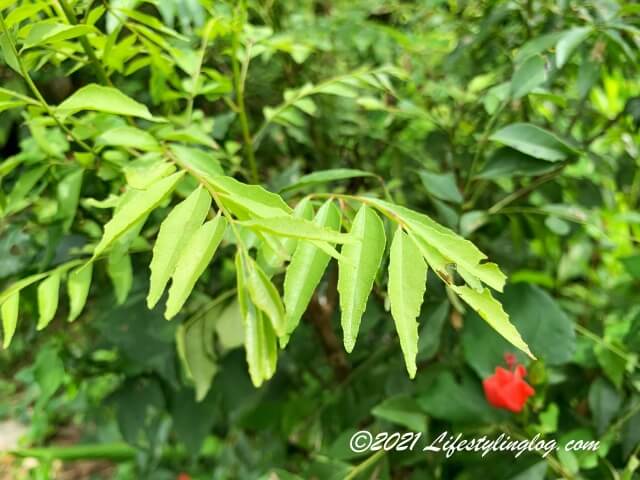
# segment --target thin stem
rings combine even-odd
[[[95,151],[90,146],[80,139],[75,136],[71,130],[62,123],[55,114],[53,110],[46,101],[31,78],[18,53],[12,38],[4,21],[4,16],[0,13],[0,26],[7,39],[7,42],[18,64],[21,74],[31,91],[48,114],[62,130],[84,149],[92,154],[97,155]]]
[[[95,72],[101,83],[111,86],[113,85],[101,62],[97,57],[94,50],[85,35],[81,35],[79,39],[82,47],[94,68]],[[73,10],[69,5],[66,0],[54,0],[54,3],[59,3],[69,23],[73,25],[78,25],[79,22]]]
[[[374,454],[370,456],[365,460],[359,464],[353,467],[349,474],[345,476],[345,480],[352,480],[372,466],[376,463],[383,457],[386,452],[385,450],[379,450]]]
[[[490,214],[494,214],[498,212],[507,205],[520,198],[529,194],[539,186],[553,179],[559,175],[568,163],[564,163],[557,168],[550,172],[537,178],[528,185],[508,195],[489,208],[488,213]]]
[[[255,156],[252,136],[250,132],[244,99],[244,84],[243,80],[244,76],[241,72],[237,57],[239,46],[239,31],[236,31],[233,36],[232,61],[232,67],[234,84],[236,95],[236,101],[241,127],[244,144],[245,154],[249,162],[249,166],[251,179],[254,183],[259,183],[259,176]],[[248,51],[245,60],[243,63],[243,72],[248,68],[249,56]]]
[[[487,145],[489,137],[500,114],[509,102],[505,99],[498,107],[492,115],[487,123],[482,135],[478,143],[478,145],[468,172],[464,188],[465,193],[467,191],[478,166],[478,163]]]
[[[192,76],[192,83],[187,104],[187,112],[186,116],[187,120],[187,124],[191,124],[195,96],[197,95],[198,80],[200,76],[202,67],[208,44],[212,26],[212,22],[208,22],[204,29],[201,47],[199,53],[199,60]]]
[[[604,339],[600,337],[586,328],[579,324],[576,324],[575,327],[577,331],[586,337],[590,339],[604,348],[610,351],[626,361],[628,361],[628,354],[617,347],[611,344]]]

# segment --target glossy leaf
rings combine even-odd
[[[412,239],[398,227],[393,238],[390,251],[388,292],[392,316],[394,320],[409,377],[414,379],[416,372],[416,358],[418,350],[418,324],[416,320],[420,313],[426,288],[427,272],[427,265],[423,259],[420,251]]]
[[[516,68],[511,81],[511,95],[513,99],[518,99],[528,94],[535,88],[545,82],[547,77],[544,59],[538,54],[527,59],[523,64]]]
[[[294,253],[291,261],[286,271],[284,283],[284,301],[286,313],[286,334],[290,335],[297,326],[308,304],[326,269],[330,259],[329,255],[322,251],[313,244],[308,242],[300,242]],[[318,226],[335,230],[340,230],[340,213],[332,200],[328,200],[319,209],[313,221]]]
[[[592,27],[576,27],[564,32],[562,36],[559,39],[556,45],[556,64],[558,68],[562,68],[573,52],[592,32]]]
[[[285,315],[284,307],[278,291],[262,269],[252,258],[248,256],[242,260],[245,278],[245,284],[252,302],[257,308],[263,312],[271,324],[278,337],[282,337],[286,334]]]
[[[127,96],[119,90],[113,87],[102,86],[95,84],[90,84],[79,89],[66,99],[57,107],[57,111],[65,115],[73,114],[79,111],[88,110],[142,118],[148,120],[154,120],[147,107],[143,104],[136,101]]]
[[[310,221],[300,218],[296,218],[292,217],[275,217],[242,222],[242,225],[253,229],[265,231],[280,236],[308,240],[321,241],[331,243],[353,243],[357,241],[352,236],[322,227]]]
[[[277,340],[270,322],[264,316],[262,312],[252,303],[246,287],[246,268],[239,251],[236,256],[237,289],[240,308],[243,318],[245,337],[244,343],[251,381],[255,387],[261,386],[264,382],[272,377],[275,372],[277,361]]]
[[[197,281],[209,264],[224,234],[227,224],[226,220],[219,216],[201,225],[186,243],[177,261],[175,270],[172,276],[172,281],[166,306],[165,318],[170,319],[179,312],[191,293]]]
[[[59,292],[61,276],[60,271],[55,271],[38,285],[37,293],[37,297],[39,317],[36,329],[41,330],[45,328],[53,319],[57,310],[59,301]]]
[[[2,319],[3,333],[3,346],[5,349],[9,347],[17,326],[19,310],[19,304],[20,290],[17,290],[6,298],[0,306],[0,315]]]
[[[300,189],[310,186],[335,181],[361,177],[376,177],[373,173],[355,169],[340,169],[323,170],[310,173],[299,178],[298,180],[282,189],[282,192]]]
[[[159,150],[159,144],[155,138],[149,133],[136,127],[128,126],[122,126],[108,130],[102,134],[96,139],[97,143],[104,145],[125,147],[147,151]]]
[[[499,130],[492,135],[490,139],[511,147],[521,152],[536,158],[552,162],[564,160],[576,152],[575,148],[552,133],[534,125],[526,123],[514,123]]]
[[[481,292],[467,286],[451,286],[452,289],[468,304],[496,331],[514,346],[521,350],[534,360],[535,358],[528,346],[522,338],[520,334],[510,321],[508,316],[499,302],[494,299],[490,291],[486,288]]]
[[[133,192],[128,202],[124,205],[116,212],[111,220],[105,225],[103,237],[95,248],[93,253],[94,258],[98,256],[139,221],[143,220],[150,212],[161,203],[164,199],[175,187],[178,182],[183,176],[184,172],[178,172],[155,183],[146,190]]]
[[[133,283],[133,269],[130,255],[118,249],[110,252],[108,257],[107,266],[107,272],[112,282],[114,288],[117,304],[121,305],[125,302],[131,290]]]
[[[147,304],[149,308],[153,308],[161,297],[167,283],[174,272],[183,249],[197,229],[201,226],[206,217],[211,205],[211,198],[208,192],[200,186],[189,195],[186,199],[175,206],[160,226],[159,232],[153,250],[153,256],[150,266],[151,270],[149,292],[147,298]]]
[[[67,289],[69,297],[69,312],[68,321],[71,322],[79,316],[85,306],[90,288],[92,277],[93,267],[93,263],[88,263],[86,265],[70,271],[67,280]]]
[[[47,21],[44,21],[33,24],[23,44],[23,48],[29,48],[47,44],[51,44],[85,35],[97,31],[94,27],[87,25],[72,25]]]
[[[354,348],[360,325],[361,320],[379,268],[385,248],[386,241],[383,223],[373,209],[363,205],[355,216],[350,233],[357,242],[344,244],[341,253],[344,259],[339,262],[338,293],[340,297],[341,321],[345,349],[350,353]]]

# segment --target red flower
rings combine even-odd
[[[177,480],[191,480],[191,478],[189,474],[183,472],[178,475]]]
[[[515,361],[515,357],[506,355],[505,358],[511,370],[507,370],[502,367],[496,367],[494,375],[483,380],[483,387],[487,400],[492,406],[509,410],[518,413],[522,410],[528,398],[534,394],[534,390],[523,378],[527,373],[525,367],[519,364],[513,368]]]

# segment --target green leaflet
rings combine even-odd
[[[229,209],[241,219],[254,218],[282,217],[291,214],[292,210],[279,195],[272,193],[257,185],[251,185],[245,184],[231,177],[219,175],[205,178],[216,191],[220,193],[224,203]]]
[[[0,315],[2,319],[3,330],[4,334],[3,345],[5,349],[9,347],[17,326],[19,307],[19,302],[20,290],[17,290],[9,296],[6,299],[0,306]]]
[[[242,225],[247,227],[265,231],[280,236],[302,239],[303,240],[312,240],[333,243],[352,243],[357,242],[352,236],[325,228],[307,220],[290,216],[291,217],[275,217],[241,222]]]
[[[112,282],[115,292],[116,300],[119,305],[123,304],[127,298],[133,284],[133,270],[130,255],[126,253],[127,249],[125,245],[121,248],[115,249],[109,253],[107,265],[107,272]]]
[[[342,248],[341,254],[344,259],[339,261],[339,267],[338,290],[340,298],[341,318],[344,345],[347,352],[351,352],[354,347],[360,324],[385,248],[386,241],[383,223],[373,209],[363,204],[355,216],[350,234],[359,242],[346,244]]]
[[[38,285],[37,292],[37,297],[39,316],[37,326],[37,330],[42,330],[49,324],[54,317],[58,306],[59,298],[59,291],[61,276],[61,272],[56,270]]]
[[[166,285],[174,271],[183,248],[194,233],[202,224],[206,217],[211,205],[211,197],[205,189],[200,186],[185,199],[175,206],[160,226],[159,232],[153,250],[153,255],[150,267],[151,272],[149,292],[147,298],[147,305],[151,309],[155,306],[162,295]]]
[[[69,297],[69,312],[68,321],[71,322],[79,316],[85,306],[90,287],[92,277],[93,263],[89,263],[84,266],[73,270],[69,274],[67,280],[67,289]]]
[[[300,189],[308,186],[340,180],[349,179],[357,177],[375,177],[376,175],[370,172],[354,169],[345,169],[339,168],[337,169],[323,170],[314,172],[303,176],[293,183],[292,183],[281,189],[281,192],[283,192]]]
[[[252,303],[245,286],[245,277],[246,271],[242,257],[242,253],[238,252],[236,256],[237,286],[239,304],[243,319],[245,338],[244,342],[249,372],[252,382],[255,387],[261,386],[263,382],[271,378],[275,372],[277,363],[277,339],[269,321],[265,319],[263,313]]]
[[[278,291],[262,269],[250,256],[246,255],[241,259],[246,287],[253,304],[266,315],[278,337],[282,337],[286,334],[285,315],[284,307]]]
[[[219,216],[200,226],[186,243],[177,261],[175,270],[172,276],[172,281],[166,306],[165,318],[170,319],[178,313],[188,298],[197,281],[209,264],[224,234],[227,224],[226,220]]]
[[[487,257],[471,242],[461,237],[451,230],[437,223],[427,216],[401,206],[395,205],[385,201],[376,199],[368,199],[368,202],[382,209],[392,213],[406,225],[410,233],[417,237],[421,237],[425,244],[431,247],[433,251],[432,257],[436,264],[432,263],[430,259],[425,253],[422,242],[418,242],[425,258],[432,268],[441,275],[442,262],[452,263],[461,266],[464,270],[498,291],[502,291],[506,277],[494,263],[482,263]]]
[[[305,310],[329,263],[330,256],[309,242],[300,242],[294,253],[291,261],[286,271],[284,282],[284,301],[286,313],[286,334],[290,335],[297,326]],[[333,201],[327,200],[318,211],[314,219],[314,224],[324,228],[329,228],[337,231],[340,227],[340,213]]]
[[[401,227],[398,227],[394,235],[390,250],[388,292],[392,316],[394,320],[409,377],[414,379],[416,372],[416,359],[418,348],[418,323],[415,319],[419,316],[425,293],[428,267],[422,258],[420,250],[411,238],[403,232]]]
[[[551,162],[563,160],[576,153],[576,149],[554,134],[544,129],[532,124],[526,123],[514,123],[504,127],[491,135],[490,139],[501,143],[533,157]]]
[[[593,31],[592,27],[575,27],[564,32],[556,44],[556,64],[558,68],[562,68],[573,52]]]
[[[455,292],[479,314],[488,324],[513,345],[524,352],[533,359],[537,358],[531,352],[528,346],[524,341],[517,330],[509,320],[508,314],[503,310],[502,306],[498,301],[494,299],[490,291],[486,288],[481,292],[467,286],[458,286],[452,285],[451,288]]]
[[[85,35],[89,33],[95,33],[99,32],[96,28],[88,25],[72,25],[59,23],[48,21],[43,21],[33,24],[23,44],[23,49],[45,44],[50,44],[66,40]]]
[[[132,99],[117,89],[112,87],[102,86],[95,84],[90,84],[79,89],[66,99],[57,107],[57,111],[61,114],[66,115],[73,114],[79,111],[89,110],[143,118],[147,120],[155,120],[145,105]]]
[[[217,176],[223,175],[223,171],[218,159],[211,154],[206,152],[201,149],[192,147],[188,147],[176,144],[171,144],[170,149],[180,163],[184,165],[190,172],[194,172],[199,176],[208,179]]]
[[[10,67],[17,73],[22,76],[22,71],[21,71],[19,62],[15,54],[11,44],[13,40],[8,37],[6,33],[0,32],[0,49],[7,64]]]
[[[546,81],[547,75],[545,67],[545,62],[542,56],[538,55],[534,55],[529,58],[521,65],[517,67],[511,80],[510,89],[511,95],[513,99],[518,99],[528,94],[534,89]]]
[[[159,144],[155,138],[149,133],[141,129],[130,126],[122,126],[107,130],[99,136],[96,140],[98,144],[105,145],[125,147],[148,151],[159,150]]]
[[[278,251],[267,242],[260,246],[262,255],[267,265],[276,268],[283,266],[284,261],[289,259],[295,250],[298,243],[298,239],[288,237],[282,239],[279,244],[281,248]],[[313,207],[309,197],[304,197],[295,207],[292,214],[294,218],[301,218],[307,220],[313,219]]]
[[[214,348],[207,348],[212,345],[214,340],[213,331],[210,324],[213,318],[206,316],[201,316],[194,321],[181,324],[176,332],[176,339],[182,353],[182,357],[185,364],[187,375],[193,380],[196,390],[196,401],[202,401],[210,389],[213,379],[218,369],[216,361]]]
[[[175,187],[184,174],[184,172],[178,172],[168,177],[161,179],[146,190],[133,192],[130,199],[117,211],[109,222],[105,225],[103,236],[99,243],[94,250],[93,258],[97,257],[116,240],[120,237],[139,221],[143,220],[153,209],[159,205],[162,201]]]
[[[77,169],[60,180],[57,186],[58,214],[64,221],[64,230],[68,231],[72,223],[76,213],[82,185],[83,173],[83,169]]]

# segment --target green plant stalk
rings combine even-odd
[[[94,50],[85,35],[81,35],[79,39],[82,47],[94,68],[97,76],[101,82],[106,85],[113,86],[112,82],[104,69],[102,64],[96,55]],[[65,16],[71,25],[78,25],[79,22],[73,10],[69,5],[66,0],[55,0],[55,3],[59,4]]]
[[[629,360],[628,354],[615,346],[611,344],[604,339],[600,337],[581,325],[576,323],[575,326],[576,331],[600,345],[604,348],[610,351],[618,356],[628,362]]]
[[[97,156],[95,151],[90,146],[80,139],[75,136],[71,130],[67,127],[58,119],[53,110],[46,101],[37,87],[31,78],[18,53],[12,38],[4,21],[4,16],[0,12],[0,26],[7,39],[7,41],[17,61],[22,76],[32,92],[47,113],[64,132],[68,135],[85,150]]]
[[[192,76],[192,82],[191,89],[187,103],[187,111],[186,116],[187,120],[187,124],[191,124],[194,102],[197,91],[197,83],[200,76],[202,67],[204,60],[211,30],[211,24],[209,21],[204,29],[201,47],[199,54],[199,60],[196,68]]]
[[[236,103],[243,137],[245,154],[248,160],[251,180],[255,183],[259,183],[259,176],[256,162],[252,136],[250,132],[244,99],[244,87],[243,76],[241,73],[237,58],[237,54],[239,47],[239,33],[235,32],[233,37],[232,60],[232,67],[234,84],[236,95]]]
[[[130,460],[135,458],[136,450],[132,447],[125,443],[106,443],[108,444],[79,445],[60,447],[27,448],[14,450],[7,452],[11,455],[24,458],[31,457],[43,460],[55,460],[70,461],[94,459],[100,459],[118,461]]]
[[[345,478],[345,480],[352,480],[372,466],[383,457],[386,452],[385,450],[379,450],[374,454],[370,456],[365,460],[359,464],[353,467],[353,468]]]
[[[489,137],[500,114],[504,109],[509,101],[507,99],[500,104],[487,123],[480,139],[474,156],[467,175],[464,188],[464,192],[467,191],[473,178],[479,162],[488,142]]]

